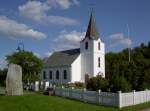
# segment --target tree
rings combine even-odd
[[[15,52],[11,55],[6,56],[6,59],[9,64],[12,63],[20,65],[22,67],[23,77],[23,81],[26,83],[29,79],[30,83],[32,81],[38,80],[39,79],[39,75],[38,75],[41,71],[43,67],[43,63],[42,60],[35,56],[32,52],[24,51],[18,51],[20,52]]]
[[[1,70],[0,68],[0,86],[5,86],[6,75],[7,73],[7,69],[6,69]]]
[[[112,87],[111,85],[111,90],[112,92],[123,91],[130,91],[131,90],[131,86],[130,85],[123,76],[115,75],[112,79],[111,83]]]
[[[114,86],[111,89],[116,91],[123,88],[121,87],[123,86],[118,86],[117,83],[122,83],[121,80],[127,85],[124,87],[130,87],[128,89],[136,90],[140,90],[149,89],[150,87],[150,69],[149,71],[150,65],[150,43],[149,41],[147,45],[146,46],[143,42],[141,45],[134,48],[130,51],[131,53],[131,60],[129,63],[128,58],[128,49],[124,49],[123,51],[116,53],[107,53],[106,56],[106,78],[110,81],[110,86]],[[123,90],[127,91],[126,90],[127,89],[123,89]]]
[[[103,91],[107,91],[109,84],[108,80],[104,78],[103,78],[99,75],[98,75],[95,77],[90,78],[87,82],[87,87],[86,85],[87,89],[95,91],[101,89]]]
[[[150,40],[148,43],[148,48],[150,48]]]

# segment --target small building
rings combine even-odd
[[[80,48],[67,50],[63,51],[55,52],[45,61],[44,68],[43,68],[41,76],[42,80],[48,81],[51,83],[69,83],[80,82],[84,82],[85,80],[86,75],[88,75],[90,77],[97,76],[95,75],[100,75],[103,77],[105,77],[105,46],[101,39],[100,40],[99,34],[96,27],[95,19],[92,11],[90,18],[86,34],[83,40],[81,40],[80,44]]]

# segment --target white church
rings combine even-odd
[[[102,75],[100,76],[105,77],[105,46],[101,39],[100,40],[99,34],[97,30],[94,16],[92,11],[90,18],[87,30],[84,39],[80,41],[80,48],[67,50],[56,52],[53,53],[45,62],[41,77],[43,81],[48,81],[51,83],[55,83],[59,84],[64,83],[85,82],[85,78],[87,74],[89,78],[97,75]]]

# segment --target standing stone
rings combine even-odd
[[[22,70],[21,66],[14,64],[10,64],[8,68],[8,70],[6,80],[6,95],[22,95],[23,93],[22,78]]]

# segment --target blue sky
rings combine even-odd
[[[23,42],[26,50],[32,51],[40,57],[45,57],[49,55],[54,51],[67,49],[79,47],[79,41],[84,37],[88,22],[91,8],[89,4],[93,3],[97,26],[99,31],[100,37],[106,46],[106,53],[111,51],[116,52],[128,47],[129,44],[132,47],[136,46],[143,42],[146,43],[150,40],[150,5],[150,0],[81,0],[31,0],[1,0],[0,7],[0,67],[3,67],[5,63],[4,59],[6,55],[10,54],[15,51],[19,42]],[[130,36],[128,39],[128,34],[127,23],[130,31]]]

